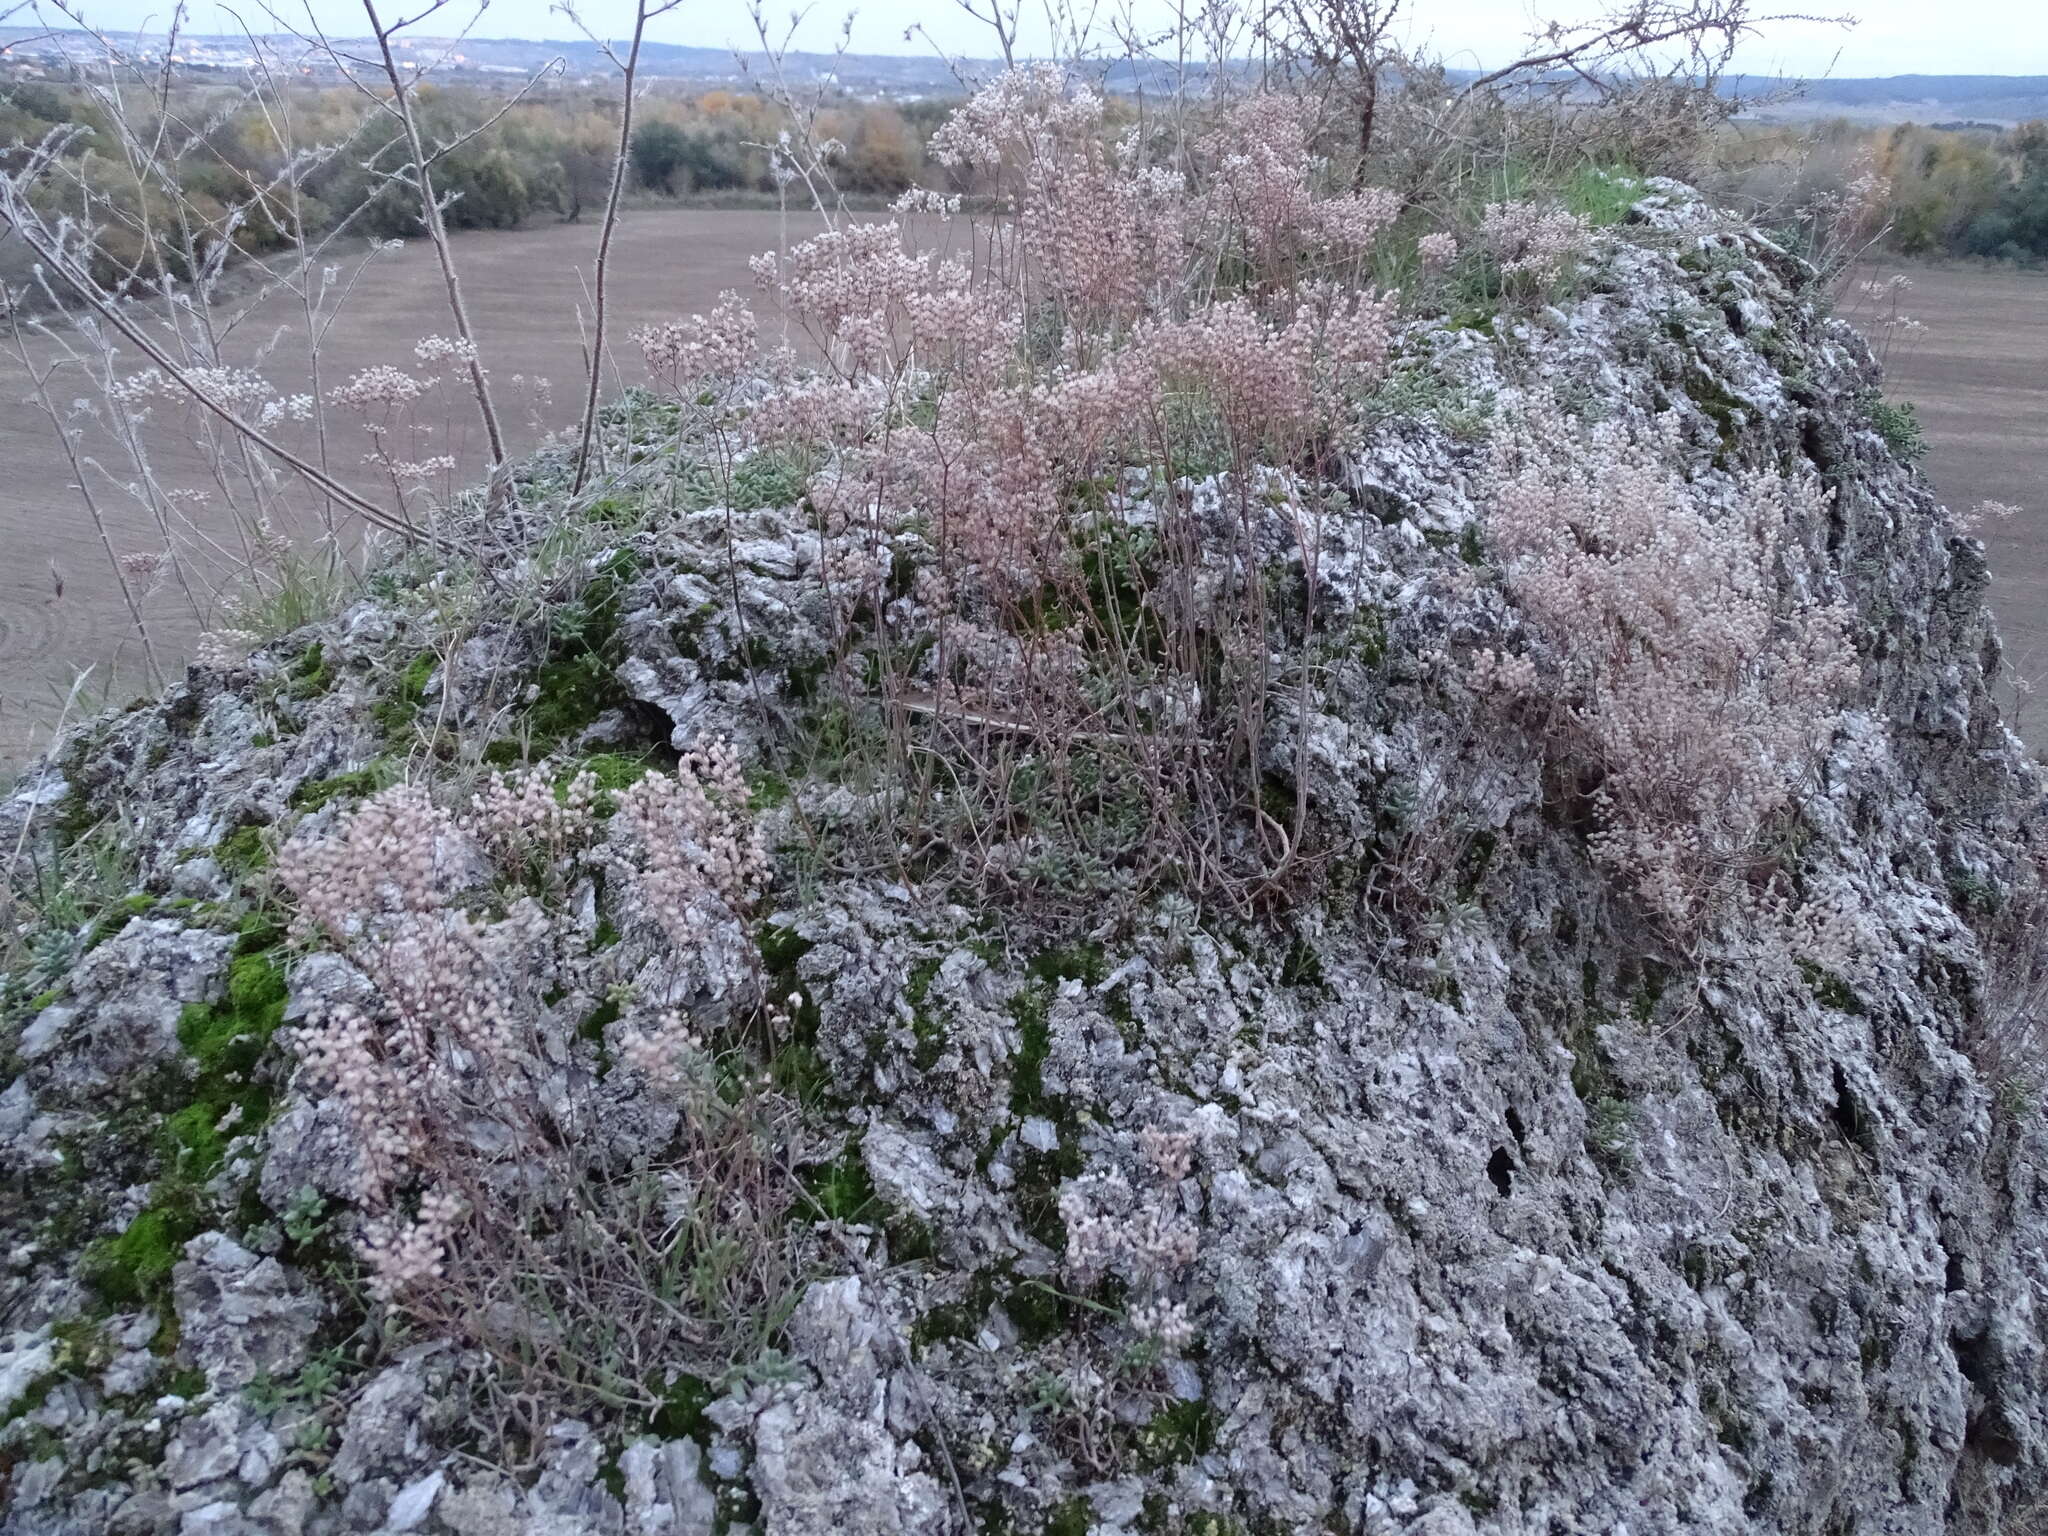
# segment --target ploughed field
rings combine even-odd
[[[1986,528],[1995,577],[1992,600],[2016,670],[2048,682],[2048,274],[1913,267],[1902,308],[1927,326],[1892,347],[1889,394],[1917,404],[1932,444],[1924,465],[1944,499],[1961,509],[1986,498],[2021,505],[2024,515]],[[27,387],[11,354],[0,359],[0,771],[17,764],[43,742],[76,675],[92,668],[77,709],[122,702],[150,690],[132,628],[69,466],[42,413],[21,399]],[[574,422],[580,402],[588,274],[597,231],[591,223],[461,236],[457,248],[468,300],[515,452]],[[748,257],[814,231],[812,221],[761,211],[658,210],[629,212],[615,242],[612,273],[613,363],[607,388],[645,378],[628,333],[642,323],[709,308],[728,287],[754,295]],[[451,331],[432,249],[419,241],[377,258],[355,288],[325,344],[320,369],[328,388],[378,362],[412,367],[416,340]],[[254,363],[283,395],[309,388],[293,299],[275,298],[243,321],[230,360]],[[118,489],[134,472],[95,442],[94,478],[117,553],[161,548],[153,518]],[[454,455],[456,485],[474,480],[483,463],[473,411],[444,383],[432,414],[434,435],[411,446],[407,456]],[[204,490],[209,477],[181,407],[156,406],[149,453],[161,483]],[[183,591],[168,583],[147,601],[148,615],[167,669],[180,665],[200,630]],[[217,580],[245,546],[219,492],[186,508],[198,535],[214,544],[213,569],[197,575]],[[331,461],[367,490],[378,484],[360,461],[369,441],[346,411],[331,413]],[[50,388],[61,409],[89,392],[82,379],[58,374]],[[2048,700],[2022,722],[2036,743],[2048,742]]]
[[[1988,519],[1982,529],[1992,570],[1991,603],[2013,672],[2038,686],[2048,686],[2048,273],[1991,268],[1906,266],[1900,269],[1912,284],[1900,297],[1900,309],[1925,327],[1899,336],[1886,359],[1887,395],[1915,404],[1930,446],[1920,465],[1944,500],[1959,512],[1987,499],[2021,508],[2010,520]],[[2020,712],[2019,729],[2036,751],[2048,747],[2048,699],[2037,698]],[[1851,319],[1869,325],[1864,311],[1850,310]]]
[[[78,671],[93,668],[78,708],[85,711],[151,691],[132,625],[65,458],[42,411],[22,399],[28,387],[11,348],[0,349],[0,774],[41,746]],[[467,301],[514,453],[577,421],[582,399],[590,267],[599,230],[586,222],[460,236],[457,247]],[[725,288],[755,294],[747,258],[816,231],[816,220],[762,211],[658,210],[628,212],[615,240],[611,273],[613,363],[606,389],[647,380],[629,331],[650,321],[709,309]],[[416,240],[376,258],[356,284],[323,346],[320,374],[327,389],[380,362],[423,372],[411,349],[421,337],[453,333],[432,247]],[[229,340],[229,361],[254,365],[285,396],[311,388],[296,298],[268,300]],[[405,445],[400,457],[455,456],[454,486],[473,483],[485,462],[473,404],[445,381],[434,392],[431,437]],[[103,434],[87,433],[105,474],[94,477],[117,553],[162,548],[154,517],[119,490],[134,470],[103,451]],[[161,402],[153,408],[149,451],[159,482],[175,488],[208,488],[210,473],[191,441],[190,411]],[[167,673],[182,664],[201,628],[184,593],[171,586],[149,599],[147,612]],[[369,442],[356,416],[330,411],[331,462],[349,482],[388,502],[388,489],[361,463]],[[197,533],[216,544],[206,577],[216,583],[245,546],[217,488],[208,503],[187,508]],[[90,392],[81,376],[60,372],[49,387],[61,410]],[[310,427],[280,432],[301,452],[311,447]],[[359,242],[341,258],[344,278],[364,249]],[[535,378],[549,380],[552,399],[535,393]],[[124,358],[124,373],[145,364]]]

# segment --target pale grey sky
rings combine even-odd
[[[1854,29],[1796,23],[1781,24],[1746,51],[1741,67],[1765,74],[1863,76],[1915,73],[2048,74],[2048,0],[1843,0],[1839,7],[1828,0],[1759,0],[1759,9],[1850,11],[1860,18]],[[920,21],[949,53],[974,57],[992,52],[987,31],[965,16],[952,0],[827,0],[810,8],[798,45],[829,48],[849,7],[854,11],[853,46],[857,52],[923,52],[925,44],[904,42],[904,28]],[[1535,12],[1568,17],[1597,10],[1599,0],[1409,0],[1414,38],[1429,41],[1455,64],[1491,65],[1508,60]],[[685,0],[680,8],[656,25],[660,40],[709,46],[745,45],[752,40],[742,0]],[[555,37],[572,35],[547,0],[493,0],[475,36]],[[166,14],[170,0],[85,0],[87,12],[100,26],[125,27]],[[583,13],[594,27],[629,24],[629,0],[582,0]],[[362,15],[352,0],[312,0],[324,24],[345,33]],[[1170,14],[1170,0],[1130,0],[1142,18]],[[209,31],[210,0],[192,0],[194,26]],[[770,15],[787,16],[791,0],[769,0]],[[1100,14],[1108,15],[1119,0],[1104,0]],[[261,14],[252,3],[242,13]]]

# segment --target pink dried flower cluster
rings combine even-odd
[[[514,867],[535,863],[551,871],[569,856],[571,850],[587,841],[596,825],[596,808],[601,785],[590,769],[579,770],[558,791],[553,775],[542,767],[493,772],[471,800],[470,812],[462,824],[503,864]]]
[[[1053,63],[1037,63],[1007,70],[978,91],[932,135],[931,156],[941,165],[991,170],[1015,163],[1042,149],[1086,139],[1096,132],[1104,113],[1101,98],[1088,89],[1074,88],[1063,67]]]
[[[453,473],[457,462],[452,455],[437,455],[417,460],[382,459],[374,454],[369,461],[383,463],[389,474],[398,482],[421,483]]]
[[[1315,167],[1308,140],[1310,104],[1296,97],[1279,93],[1256,93],[1229,107],[1219,125],[1201,140],[1200,150],[1214,165],[1213,180],[1201,206],[1212,228],[1239,231],[1252,260],[1271,274],[1282,275],[1290,259],[1318,251],[1342,258],[1362,257],[1400,212],[1400,198],[1388,189],[1370,188],[1317,198],[1311,190]]]
[[[288,396],[281,396],[264,402],[258,413],[258,425],[267,429],[289,422],[309,422],[314,415],[315,403],[312,394],[299,393]]]
[[[2007,522],[2024,510],[2018,505],[1991,499],[1985,499],[1978,502],[1966,512],[1958,517],[1957,522],[1966,532],[1978,533],[1991,522]]]
[[[1242,102],[1174,168],[1148,163],[1144,135],[1107,136],[1102,101],[1052,68],[1008,72],[978,93],[934,138],[934,154],[1003,212],[956,260],[912,248],[897,223],[848,223],[754,262],[756,275],[830,363],[825,375],[778,377],[753,400],[743,428],[756,444],[791,445],[817,465],[805,490],[827,538],[874,556],[836,555],[838,612],[918,625],[940,638],[906,688],[969,712],[985,724],[1074,722],[1115,709],[1140,715],[1125,726],[1190,740],[1236,709],[1228,684],[1163,675],[1214,649],[1193,636],[1143,663],[1112,703],[1090,702],[1086,638],[1049,632],[1026,611],[1052,593],[1088,623],[1100,599],[1075,551],[1097,536],[1157,540],[1187,482],[1214,479],[1249,515],[1204,510],[1169,544],[1189,564],[1228,565],[1233,558],[1212,548],[1271,520],[1260,467],[1329,457],[1357,427],[1357,407],[1383,377],[1396,325],[1396,302],[1367,288],[1370,248],[1397,212],[1397,199],[1377,190],[1326,195],[1298,108],[1284,99]],[[933,556],[910,601],[888,588],[890,546],[912,525]],[[1215,629],[1222,615],[1194,613],[1216,586],[1191,571],[1159,576],[1160,592],[1181,591],[1175,621]],[[1317,541],[1313,520],[1294,519],[1285,537]]]
[[[1112,1174],[1071,1181],[1060,1195],[1059,1208],[1069,1238],[1064,1262],[1078,1283],[1091,1284],[1112,1269],[1126,1273],[1134,1282],[1145,1286],[1169,1276],[1193,1262],[1199,1243],[1193,1224],[1156,1201],[1141,1200],[1126,1181]]]
[[[362,370],[332,391],[329,397],[332,402],[345,408],[366,412],[376,408],[411,404],[421,398],[431,384],[388,364],[379,364]]]
[[[1059,1211],[1067,1232],[1066,1271],[1076,1285],[1091,1286],[1112,1271],[1130,1285],[1133,1302],[1126,1319],[1133,1331],[1175,1354],[1193,1340],[1193,1328],[1186,1305],[1167,1296],[1168,1289],[1197,1256],[1199,1241],[1195,1226],[1179,1213],[1180,1186],[1191,1168],[1194,1139],[1190,1134],[1147,1125],[1140,1135],[1140,1153],[1157,1179],[1157,1188],[1141,1193],[1119,1174],[1095,1174],[1069,1181],[1059,1196]]]
[[[1584,429],[1539,397],[1497,444],[1490,529],[1512,594],[1539,640],[1540,677],[1604,776],[1596,799],[1603,823],[1595,845],[1659,916],[1680,927],[1711,919],[1754,863],[1769,825],[1792,804],[1831,734],[1857,667],[1845,609],[1784,592],[1778,566],[1788,526],[1824,523],[1827,494],[1814,481],[1755,471],[1736,476],[1720,502],[1672,466],[1684,462],[1674,419],[1658,441],[1641,441],[1611,423]]]
[[[476,361],[478,353],[472,340],[429,335],[416,342],[413,350],[416,360],[431,368],[465,368]]]
[[[430,1190],[420,1198],[417,1214],[410,1218],[391,1212],[367,1221],[361,1243],[362,1258],[370,1272],[369,1287],[373,1296],[388,1303],[407,1291],[443,1277],[448,1250],[464,1211],[460,1198],[444,1190]]]
[[[767,877],[769,863],[764,838],[748,811],[748,790],[736,751],[726,741],[714,740],[684,756],[673,775],[650,774],[617,795],[617,818],[637,844],[642,856],[636,883],[650,913],[678,947],[695,947],[708,924],[750,909]]]
[[[134,551],[120,555],[118,564],[123,577],[140,587],[139,595],[147,596],[155,588],[172,564],[172,556],[166,551]]]
[[[587,769],[563,779],[545,766],[489,776],[461,818],[436,805],[422,786],[401,785],[372,796],[320,834],[293,838],[278,858],[279,876],[296,901],[295,932],[327,943],[353,965],[366,987],[329,994],[312,1009],[295,1042],[309,1081],[325,1086],[343,1113],[354,1155],[354,1199],[367,1215],[361,1248],[378,1294],[388,1300],[439,1275],[463,1209],[445,1189],[489,1187],[474,1161],[510,1150],[545,1159],[584,1109],[540,1085],[550,1024],[535,978],[569,996],[598,995],[633,980],[603,969],[621,950],[596,948],[581,908],[563,899],[580,860],[620,867],[650,913],[682,952],[745,939],[737,921],[767,876],[766,850],[746,811],[745,782],[731,747],[716,741],[686,758],[674,776],[651,774],[617,796],[619,836],[602,849],[601,785]],[[676,1089],[699,1058],[700,1041],[681,1012],[621,1033],[622,1058],[658,1088]],[[552,905],[521,896],[499,918],[478,917],[464,907],[465,896],[487,886],[486,851],[506,881],[539,886]],[[508,1218],[495,1208],[476,1217],[485,1226]],[[419,1195],[416,1217],[402,1214],[412,1193]]]
[[[1479,237],[1509,283],[1536,290],[1549,289],[1588,248],[1592,231],[1586,220],[1573,213],[1528,202],[1512,202],[1485,207]]]
[[[372,1005],[335,998],[316,1010],[297,1034],[297,1047],[310,1079],[326,1085],[346,1114],[355,1153],[355,1200],[371,1214],[362,1248],[377,1294],[386,1299],[437,1272],[458,1206],[437,1191],[436,1123],[461,1122],[514,1086],[518,1022],[510,993],[486,957],[479,928],[451,902],[465,871],[458,825],[418,786],[396,786],[365,801],[330,837],[294,839],[279,856],[279,876],[298,901],[297,929],[321,936],[348,955],[375,989]],[[424,1186],[419,1219],[407,1221],[395,1213],[396,1197],[415,1182]]]
[[[693,1067],[703,1062],[703,1040],[700,1033],[691,1028],[681,1013],[669,1009],[650,1025],[622,1032],[619,1043],[620,1055],[627,1065],[658,1085],[673,1089],[688,1081]]]
[[[736,292],[727,290],[709,314],[694,314],[687,319],[646,326],[632,333],[632,339],[641,347],[648,369],[678,396],[695,395],[704,385],[728,386],[744,373],[759,353],[755,318]]]
[[[1417,256],[1426,270],[1441,270],[1448,267],[1456,260],[1460,247],[1455,236],[1447,232],[1437,231],[1422,236],[1417,243]]]
[[[309,420],[313,404],[309,395],[281,396],[269,381],[252,369],[230,366],[191,366],[182,370],[183,378],[204,397],[226,410],[253,416],[265,427],[287,420]],[[103,392],[109,400],[130,410],[159,398],[177,404],[191,404],[192,392],[159,369],[153,367],[109,382]]]

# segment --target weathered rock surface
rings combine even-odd
[[[139,1368],[151,1337],[87,1340],[81,1253],[131,1226],[164,1173],[119,1154],[101,1093],[178,1061],[181,1010],[216,998],[236,937],[190,916],[139,916],[66,969],[57,996],[24,1014],[0,1111],[9,1175],[8,1276],[23,1297],[0,1355],[0,1531],[595,1533],[1055,1531],[1842,1534],[2014,1531],[2048,1488],[2048,1369],[2041,1324],[2048,1132],[2021,1076],[1992,1068],[1986,1038],[2013,1007],[1988,954],[1999,897],[2041,853],[2041,783],[1999,718],[1982,554],[1868,424],[1877,373],[1861,339],[1817,310],[1809,271],[1667,183],[1566,304],[1481,334],[1420,328],[1402,344],[1456,408],[1388,413],[1349,467],[1359,517],[1329,531],[1316,574],[1332,616],[1377,638],[1333,659],[1306,777],[1317,812],[1356,832],[1360,883],[1286,914],[1282,937],[1163,897],[1113,942],[1023,965],[989,947],[974,915],[878,879],[807,880],[772,918],[816,1019],[820,1144],[848,1148],[875,1201],[835,1227],[776,1347],[681,1425],[611,1424],[543,1414],[517,1467],[466,1456],[479,1369],[454,1346],[401,1345],[320,1398],[265,1392],[305,1373],[344,1297],[287,1258],[280,1224],[333,1221],[350,1183],[336,1111],[266,1056],[277,1108],[188,1199],[207,1214],[169,1274],[180,1392]],[[1483,519],[1485,447],[1458,423],[1534,384],[1632,421],[1673,412],[1690,476],[1719,486],[1737,465],[1810,466],[1836,493],[1824,525],[1798,528],[1784,579],[1851,608],[1862,681],[1798,819],[1798,879],[1848,925],[1849,974],[1713,937],[1683,955],[1593,859],[1537,744],[1474,716],[1446,658],[1514,643],[1518,616],[1459,549]],[[307,788],[365,768],[422,620],[366,603],[319,631],[331,682],[305,697],[302,638],[180,684],[163,704],[94,726],[63,761],[67,793],[156,833],[136,857],[142,889],[216,900],[234,881],[213,851],[240,830],[335,814]],[[643,533],[617,594],[618,686],[580,746],[650,733],[679,747],[798,711],[830,651],[820,563],[890,556],[827,546],[795,511],[769,509]],[[543,648],[511,628],[423,686],[451,737],[478,748]],[[1129,1324],[1145,1233],[1190,1235],[1172,1284],[1189,1336],[1162,1353]],[[812,823],[890,814],[844,783],[791,786]],[[1082,1219],[1103,1222],[1108,1288],[1077,1295],[1067,1250]],[[360,980],[330,956],[293,970],[291,1016]],[[0,817],[0,842],[52,804],[51,768],[31,775]],[[1431,905],[1391,876],[1419,860],[1455,894]],[[83,1232],[44,1219],[84,1189],[102,1218]],[[1184,1164],[1161,1172],[1159,1132],[1184,1139]],[[622,1148],[654,1137],[620,1112]]]

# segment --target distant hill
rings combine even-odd
[[[1972,122],[2004,125],[2048,116],[2048,75],[1914,75],[1877,78],[1832,78],[1796,82],[1796,95],[1762,109],[1759,115],[1785,118],[1844,117],[1867,122]],[[1731,88],[1743,95],[1766,93],[1778,83],[1751,76],[1731,80]]]
[[[1840,78],[1788,81],[1756,76],[1731,77],[1727,87],[1735,94],[1769,99],[1755,114],[1772,120],[1844,116],[1860,121],[1974,122],[1998,126],[2048,115],[2048,75],[1908,75],[1882,78]],[[797,53],[785,54],[778,67],[791,82],[829,81],[854,94],[902,99],[957,94],[963,79],[985,78],[999,67],[994,60],[943,60],[927,55]],[[567,79],[609,73],[611,67],[597,47],[586,40],[414,38],[403,45],[408,58],[460,72],[491,75],[531,72],[555,57],[562,59]],[[770,61],[758,52],[665,43],[644,44],[641,68],[647,76],[708,85],[745,83],[766,73]],[[92,49],[94,41],[81,31],[48,35],[0,27],[0,58],[35,65]],[[250,43],[240,36],[187,35],[180,40],[179,61],[196,70],[239,68],[251,59]],[[1157,89],[1168,84],[1168,68],[1114,63],[1103,72],[1110,90]],[[303,61],[305,46],[287,35],[259,38],[259,45],[276,60]],[[161,35],[105,34],[124,49],[151,56],[161,48]],[[1470,71],[1452,71],[1452,79],[1471,78]],[[360,49],[363,40],[345,40],[347,46]]]

